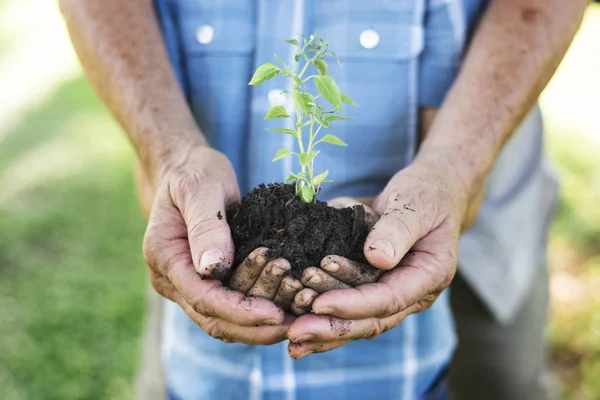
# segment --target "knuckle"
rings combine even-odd
[[[382,321],[378,319],[378,320],[373,321],[369,326],[366,332],[364,337],[367,339],[373,339],[380,335],[384,331],[382,323]]]
[[[222,327],[221,323],[218,319],[209,317],[204,322],[203,330],[210,336],[216,339],[228,339]]]
[[[178,195],[188,193],[192,193],[197,192],[202,182],[206,181],[209,177],[205,171],[199,170],[192,170],[179,173],[172,177],[170,187],[171,191],[173,195]]]
[[[387,285],[388,289],[390,293],[389,300],[385,305],[381,314],[380,317],[386,317],[391,316],[400,312],[404,310],[408,306],[406,300],[391,287],[392,286]]]
[[[205,207],[200,207],[197,213],[189,218],[194,222],[188,226],[189,237],[194,238],[206,235],[213,235],[216,237],[224,236],[223,229],[227,226],[226,222],[219,220],[216,216],[210,216],[205,213],[206,209]]]

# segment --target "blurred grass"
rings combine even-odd
[[[132,171],[133,152],[121,133],[75,66],[71,49],[57,43],[68,43],[56,9],[36,0],[0,0],[0,21],[14,21],[16,15],[27,15],[30,25],[0,24],[0,73],[0,87],[11,89],[0,100],[0,400],[75,399],[127,399],[132,397],[132,380],[138,358],[139,338],[145,305],[144,290],[146,275],[140,249],[144,223],[135,201]],[[561,69],[542,98],[549,133],[548,146],[554,161],[558,164],[563,187],[562,201],[552,233],[550,259],[552,271],[552,320],[550,331],[553,366],[565,397],[574,400],[600,400],[600,209],[597,205],[600,192],[600,120],[597,109],[600,99],[600,57],[597,41],[600,36],[600,7],[591,7],[584,26]],[[40,66],[23,55],[24,49],[33,54],[51,54],[54,61]]]

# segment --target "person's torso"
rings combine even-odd
[[[323,200],[342,195],[371,196],[381,191],[389,179],[413,159],[417,137],[417,114],[420,107],[438,107],[456,76],[467,37],[486,1],[482,0],[371,0],[256,0],[156,0],[164,35],[174,67],[201,129],[212,145],[227,155],[233,163],[243,194],[258,183],[280,181],[297,168],[290,162],[271,163],[273,155],[281,146],[295,150],[294,138],[265,130],[279,124],[263,119],[269,107],[280,104],[291,108],[292,100],[280,92],[291,89],[281,76],[254,88],[247,84],[257,65],[273,61],[273,53],[291,64],[294,54],[294,48],[283,41],[301,33],[317,33],[329,42],[340,58],[341,66],[329,61],[329,72],[341,89],[359,104],[358,108],[344,108],[344,114],[356,119],[332,124],[329,130],[349,144],[346,148],[323,146],[315,166],[320,171],[329,170],[329,176],[334,182],[324,186]],[[290,360],[284,344],[262,347],[221,343],[207,336],[175,305],[169,304],[165,327],[164,358],[170,389],[181,399],[214,398],[392,398],[415,399],[423,395],[448,364],[455,342],[447,294],[443,294],[430,310],[410,317],[398,327],[371,341],[357,341],[332,352],[313,355],[298,361]]]

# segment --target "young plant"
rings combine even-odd
[[[299,152],[293,152],[286,148],[278,150],[272,161],[276,161],[291,155],[297,156],[300,166],[300,172],[296,173],[291,172],[285,183],[295,183],[296,193],[302,201],[309,203],[314,201],[322,183],[331,182],[326,180],[329,170],[315,175],[314,162],[319,151],[314,149],[320,142],[340,146],[348,146],[339,138],[331,133],[320,137],[321,130],[329,128],[330,123],[334,121],[354,119],[345,116],[335,115],[336,111],[341,111],[342,103],[358,106],[355,102],[341,92],[333,79],[327,75],[328,67],[325,56],[330,55],[339,63],[337,55],[328,48],[329,44],[317,35],[312,35],[308,38],[304,35],[299,35],[297,39],[285,40],[289,44],[298,48],[295,58],[296,64],[289,65],[275,55],[275,59],[281,66],[270,63],[263,64],[257,69],[248,85],[257,85],[281,75],[292,80],[292,92],[294,103],[294,112],[290,113],[284,106],[274,106],[268,110],[265,119],[290,118],[296,130],[284,128],[267,128],[273,131],[291,135],[297,139]],[[318,98],[322,98],[335,108],[328,109],[316,103]],[[313,79],[318,94],[314,95],[308,89],[307,84]],[[315,67],[317,73],[304,77],[311,65]],[[295,121],[290,114],[295,114]],[[307,137],[303,134],[308,131]]]

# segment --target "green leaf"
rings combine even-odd
[[[329,52],[334,58],[339,66],[341,66],[341,64],[339,59],[337,55],[334,51],[329,51]]]
[[[324,117],[324,119],[328,121],[345,120],[351,120],[355,119],[353,117],[349,117],[332,115],[329,115]]]
[[[350,98],[346,95],[345,94],[341,94],[341,101],[344,103],[352,105],[358,107],[358,104],[356,103]]]
[[[310,103],[314,103],[314,98],[311,93],[305,92],[296,92],[295,95],[295,100],[305,114],[310,114],[312,110],[312,107],[308,104]]]
[[[321,124],[324,128],[329,128],[329,123],[328,119],[324,118],[320,118],[322,119],[317,119],[317,122]]]
[[[290,129],[282,128],[267,128],[267,130],[269,130],[283,133],[293,135],[291,136],[297,137],[297,132]]]
[[[301,186],[299,192],[299,196],[304,203],[309,203],[313,202],[314,198],[314,193],[312,189],[308,186]]]
[[[286,184],[293,183],[297,179],[293,174],[289,176],[288,176],[284,182]]]
[[[262,83],[277,76],[281,72],[280,68],[275,65],[271,63],[267,63],[258,67],[248,85],[257,85]]]
[[[291,151],[286,148],[281,148],[275,155],[271,162],[273,162],[281,159],[288,155],[293,154]]]
[[[286,109],[282,106],[275,106],[268,110],[268,111],[264,119],[267,120],[279,118],[286,118],[290,117]]]
[[[290,174],[294,176],[296,179],[306,181],[308,180],[308,172],[304,171],[306,172],[300,172],[296,174],[294,174],[290,172]]]
[[[296,53],[298,54],[295,54],[294,58],[296,62],[299,62],[300,59],[302,54],[300,53]]]
[[[328,134],[323,137],[323,138],[319,140],[319,142],[323,142],[335,145],[342,146],[347,146],[347,144],[341,140],[341,139],[334,135]]]
[[[318,59],[314,61],[314,62],[315,67],[317,68],[320,74],[320,75],[325,76],[327,73],[327,63],[324,61],[326,60]]]
[[[324,182],[327,176],[329,171],[328,170],[318,175],[313,178],[313,181],[314,185],[319,185]]]
[[[309,165],[312,160],[321,152],[318,151],[312,151],[308,153],[301,153],[298,155],[301,165],[305,166]]]
[[[331,77],[327,76],[319,76],[314,79],[316,87],[320,94],[332,105],[338,109],[341,109],[342,102],[341,98],[341,94],[337,85]]]
[[[293,45],[300,47],[300,43],[295,39],[288,39],[290,40],[285,40],[285,42],[286,42]]]

